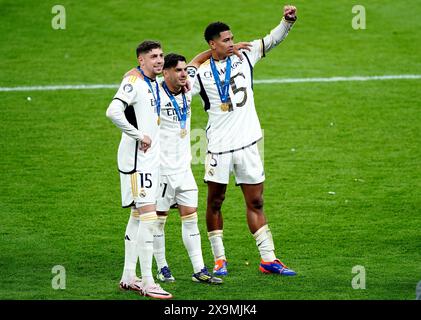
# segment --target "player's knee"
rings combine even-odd
[[[209,204],[213,211],[220,211],[221,208],[224,200],[225,199],[225,195],[220,195],[216,197],[211,198],[209,202],[210,202]]]
[[[249,208],[255,211],[259,211],[263,210],[264,200],[263,202],[263,197],[255,197],[251,199],[250,199],[247,204]]]

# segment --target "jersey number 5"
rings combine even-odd
[[[240,92],[243,92],[243,98],[241,102],[236,104],[237,107],[242,107],[246,104],[247,98],[247,89],[246,87],[242,87],[238,88],[236,84],[234,79],[239,76],[243,77],[245,80],[245,76],[244,74],[240,72],[230,79],[230,84],[234,95],[235,95]],[[228,110],[231,111],[233,110]]]

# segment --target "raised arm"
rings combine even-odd
[[[279,25],[273,29],[270,33],[263,38],[264,52],[268,52],[269,51],[281,43],[286,37],[291,29],[297,18],[296,15],[296,11],[297,11],[295,6],[288,5],[284,7],[283,17]]]

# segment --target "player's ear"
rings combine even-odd
[[[144,60],[142,55],[140,55],[139,54],[138,59],[139,66],[142,66],[143,64],[143,62]]]
[[[216,48],[216,42],[214,40],[210,40],[209,43],[210,48],[213,50],[217,49]]]

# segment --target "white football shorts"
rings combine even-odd
[[[121,190],[122,200],[122,204],[123,208],[135,206],[137,208],[147,204],[156,204],[156,200],[158,195],[159,189],[159,168],[155,168],[137,172],[130,174],[126,174],[120,173]]]
[[[198,190],[196,182],[190,167],[188,170],[179,174],[169,175],[161,175],[160,178],[159,195],[157,199],[157,211],[165,212],[169,210],[172,205],[176,204],[190,207],[197,208],[198,202]]]
[[[244,184],[257,184],[262,183],[265,179],[264,169],[263,166],[258,149],[257,144],[254,144],[246,148],[230,152],[219,154],[212,154],[208,153],[206,157],[205,170],[205,174],[204,178],[205,182],[209,181],[228,185],[231,172],[234,174],[237,185]]]

